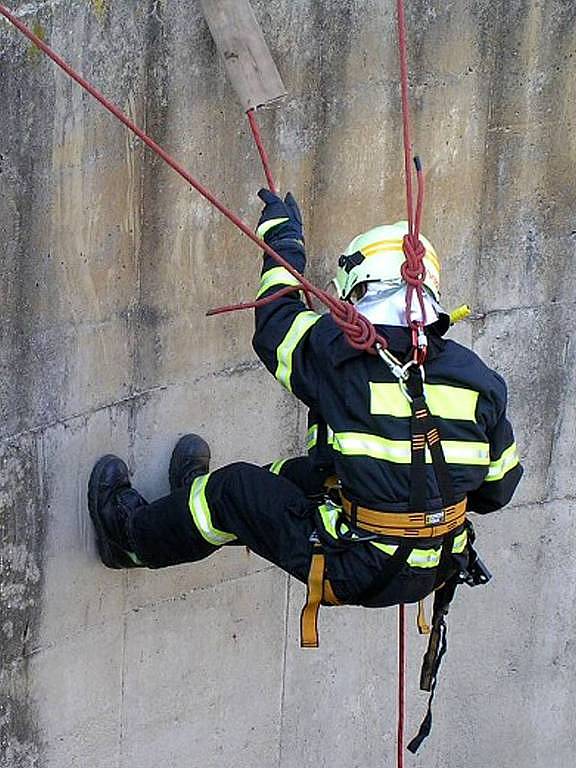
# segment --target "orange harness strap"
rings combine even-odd
[[[345,516],[361,528],[381,535],[404,538],[433,538],[446,535],[465,523],[466,517],[466,498],[456,504],[432,513],[420,512],[392,513],[360,506],[342,496],[342,505]]]
[[[307,596],[306,603],[301,613],[300,625],[301,635],[301,648],[317,648],[319,644],[317,623],[320,604],[331,605],[339,605],[340,601],[336,597],[328,580],[324,578],[325,570],[325,555],[320,544],[315,544],[307,584]]]

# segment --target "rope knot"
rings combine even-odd
[[[403,239],[403,249],[405,256],[405,260],[401,266],[401,275],[407,284],[413,287],[417,287],[422,285],[426,276],[426,270],[423,263],[426,252],[425,246],[416,235],[406,234]]]
[[[330,308],[332,316],[337,325],[341,328],[351,346],[355,349],[375,353],[374,347],[377,342],[385,347],[386,343],[377,333],[375,328],[367,318],[360,314],[354,305],[344,301],[338,300],[331,303]]]

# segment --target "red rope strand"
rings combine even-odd
[[[253,138],[259,154],[269,189],[276,195],[277,189],[272,172],[268,154],[264,146],[261,134],[256,117],[256,110],[253,108],[246,112]],[[258,305],[253,302],[239,305],[230,305],[227,307],[222,307],[217,311],[208,311],[208,316],[224,313],[226,311],[231,312],[246,308],[253,308]],[[309,307],[312,308],[312,300],[310,292],[304,289],[306,301]]]
[[[325,291],[316,287],[302,275],[288,262],[254,233],[251,228],[221,202],[204,186],[199,182],[165,150],[152,139],[118,108],[86,80],[82,77],[43,41],[23,24],[16,16],[0,4],[0,13],[85,90],[91,95],[160,157],[253,242],[298,280],[303,290],[311,294],[328,307],[335,321],[342,329],[349,343],[356,349],[375,353],[374,346],[377,342],[384,349],[387,345],[386,340],[378,334],[370,322],[360,314],[354,307],[331,296]],[[254,302],[255,306],[259,306],[259,302]]]
[[[277,190],[272,173],[268,155],[264,146],[256,117],[256,109],[251,109],[246,112],[255,143],[259,153],[269,189],[275,194]]]
[[[411,134],[407,32],[404,0],[397,0],[397,16],[403,126],[403,134],[408,233],[403,239],[403,248],[405,260],[401,268],[401,274],[407,285],[405,310],[406,322],[412,330],[412,341],[415,361],[422,365],[426,356],[426,347],[421,345],[420,335],[423,331],[426,321],[423,284],[426,274],[424,265],[425,247],[419,238],[424,198],[424,178],[419,158],[414,158],[417,177],[417,199],[414,207],[412,156],[413,150]],[[398,622],[398,713],[397,736],[397,768],[404,768],[405,691],[406,683],[406,636],[405,605],[399,605]],[[417,322],[412,321],[412,305],[415,293],[421,310],[421,320]]]
[[[397,751],[397,768],[404,768],[404,743],[405,721],[405,694],[406,672],[406,635],[405,606],[400,603],[398,615],[398,704]]]
[[[397,0],[397,16],[400,65],[400,78],[403,121],[403,135],[405,170],[406,194],[407,211],[409,228],[409,234],[413,235],[414,215],[412,176],[412,158],[413,152],[411,139],[409,93],[409,82],[406,23],[404,5],[403,0]]]
[[[425,350],[419,346],[418,336],[426,324],[426,317],[423,286],[426,274],[424,263],[425,249],[419,237],[424,197],[424,178],[419,158],[415,158],[418,187],[416,205],[414,205],[412,160],[413,153],[410,112],[407,35],[404,0],[396,0],[401,81],[401,98],[402,104],[404,155],[408,225],[408,233],[403,240],[405,260],[401,268],[402,277],[407,282],[405,312],[407,325],[412,329],[415,357],[421,364],[425,358]],[[416,322],[412,320],[412,306],[414,294],[416,294],[422,315],[421,321]]]

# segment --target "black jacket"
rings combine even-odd
[[[365,506],[394,511],[406,511],[410,490],[410,408],[394,377],[381,358],[353,349],[329,314],[319,315],[307,309],[296,292],[257,309],[253,347],[267,368],[288,390],[309,407],[311,416],[307,445],[316,464],[340,477],[345,495]],[[426,399],[437,425],[457,498],[468,496],[470,510],[485,514],[508,504],[522,475],[512,429],[506,415],[507,392],[504,380],[484,364],[475,353],[453,341],[446,341],[432,328],[428,361],[425,365]],[[266,296],[295,281],[286,271],[265,255],[259,296]],[[388,339],[390,351],[404,361],[411,350],[408,329],[381,326],[377,329]],[[273,246],[301,272],[306,262],[302,245],[294,240],[281,240]],[[442,506],[434,473],[429,463],[427,477],[427,509],[436,509]]]

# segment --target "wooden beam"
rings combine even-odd
[[[246,110],[259,107],[276,101],[286,95],[286,90],[272,57],[260,27],[248,0],[200,0],[206,20],[218,50],[224,61],[228,76],[242,106]]]

